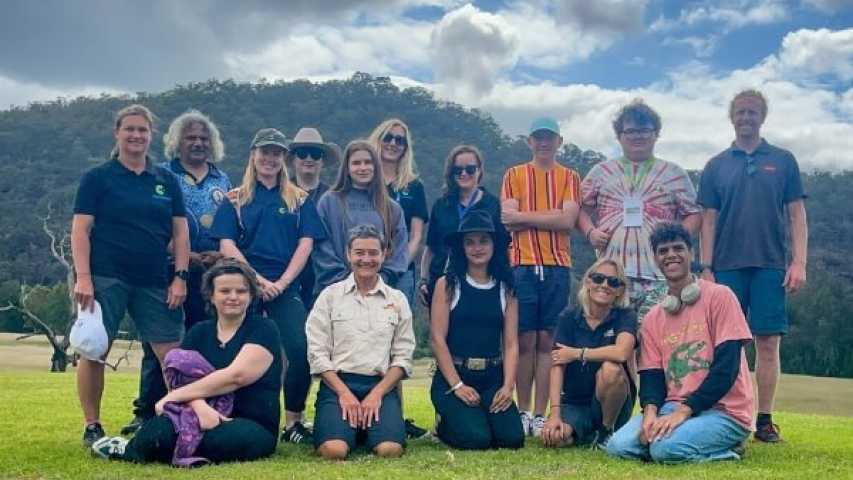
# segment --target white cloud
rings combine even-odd
[[[815,77],[827,74],[832,75],[844,82],[848,82],[853,79],[853,27],[845,30],[833,31],[827,29],[813,30],[801,30],[787,34],[782,43],[782,50],[778,56],[778,66],[788,74],[799,76]]]
[[[678,18],[671,19],[661,16],[649,27],[653,31],[664,32],[681,29],[707,23],[720,24],[726,32],[752,25],[762,25],[774,23],[787,19],[790,15],[787,7],[782,0],[729,0],[713,6],[697,6],[681,10]]]
[[[853,8],[853,0],[804,0],[803,3],[820,11],[827,14],[832,14],[848,8]]]
[[[127,92],[101,86],[89,86],[72,89],[58,89],[31,82],[20,82],[0,75],[0,111],[14,107],[25,107],[31,103],[38,102],[53,101],[58,98],[71,99],[83,96],[97,97],[102,94],[120,95]]]
[[[436,78],[444,84],[447,94],[464,98],[476,98],[492,89],[495,78],[506,70],[515,66],[518,59],[519,42],[515,28],[501,16],[481,11],[470,4],[446,14],[434,28],[431,35],[430,46],[432,62]]]
[[[595,1],[583,0],[565,0],[556,2],[556,16],[562,22],[576,25],[587,30],[605,30],[615,32],[629,32],[638,30],[642,27],[648,0],[599,0]]]
[[[677,45],[686,45],[692,48],[696,57],[699,58],[707,58],[713,55],[716,49],[719,37],[715,35],[710,35],[706,37],[691,36],[681,37],[667,37],[662,41],[662,45],[666,46]]]

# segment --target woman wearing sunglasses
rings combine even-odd
[[[636,339],[636,315],[629,307],[624,270],[618,262],[608,259],[600,259],[585,272],[577,298],[579,307],[574,310],[567,309],[561,313],[556,332],[550,375],[550,415],[542,431],[543,443],[547,446],[591,445],[595,448],[603,448],[614,431],[629,420],[636,395],[636,388],[628,372],[628,360],[632,357]]]
[[[396,287],[404,292],[410,305],[414,305],[415,277],[415,264],[425,225],[429,221],[428,208],[423,185],[415,172],[416,167],[410,130],[402,120],[393,118],[383,122],[375,128],[369,137],[369,141],[379,154],[381,161],[383,177],[389,196],[397,202],[403,210],[408,234],[407,252],[409,261],[406,271],[399,279]]]
[[[448,253],[444,240],[446,236],[457,231],[461,219],[466,212],[477,209],[482,209],[488,212],[495,227],[495,237],[500,248],[506,248],[509,238],[503,224],[500,220],[500,204],[499,199],[479,185],[484,174],[484,161],[482,153],[475,147],[470,145],[459,145],[451,150],[445,161],[443,195],[433,204],[430,216],[431,220],[426,241],[426,247],[421,261],[420,278],[418,285],[418,295],[423,304],[429,306],[437,279],[444,274]]]
[[[321,175],[324,167],[335,167],[339,161],[340,149],[337,144],[324,142],[321,134],[316,128],[304,127],[299,130],[290,144],[290,152],[286,160],[293,172],[294,183],[300,188],[308,193],[308,197],[316,206],[322,196],[330,188],[327,184],[321,181]],[[315,281],[315,275],[309,259],[309,263],[300,275],[298,282],[300,286],[300,296],[308,312],[312,308],[314,299],[313,293]]]
[[[457,231],[446,238],[450,259],[446,275],[437,280],[431,311],[431,334],[433,350],[438,367],[431,386],[431,398],[439,418],[436,429],[439,438],[448,445],[462,449],[521,448],[524,444],[524,434],[518,410],[513,401],[518,358],[517,303],[512,289],[513,281],[505,247],[498,247],[495,226],[490,214],[484,210],[474,210],[464,216]]]

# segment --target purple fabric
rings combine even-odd
[[[167,402],[164,408],[164,415],[170,419],[178,435],[172,461],[173,466],[186,467],[209,462],[206,458],[193,456],[203,437],[203,432],[198,418],[194,411],[187,403]],[[198,351],[176,348],[168,352],[165,358],[164,376],[170,390],[192,383],[216,370]],[[233,392],[206,399],[209,404],[222,415],[229,416],[233,410],[234,396]]]

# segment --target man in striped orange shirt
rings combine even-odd
[[[529,162],[510,168],[505,174],[502,187],[502,220],[511,235],[510,260],[513,267],[516,293],[519,307],[519,362],[517,382],[518,404],[525,430],[528,435],[539,436],[544,425],[549,393],[550,352],[553,346],[552,334],[558,315],[567,304],[570,292],[570,277],[571,257],[569,232],[574,226],[579,212],[580,178],[575,171],[559,164],[555,158],[563,141],[557,122],[550,118],[541,118],[533,121],[527,142],[533,154]],[[531,399],[535,383],[535,403],[531,412]]]

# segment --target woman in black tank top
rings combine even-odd
[[[513,401],[518,355],[517,328],[517,306],[504,241],[496,242],[495,227],[487,212],[473,209],[463,217],[457,232],[447,237],[450,259],[446,275],[437,281],[431,308],[431,332],[433,351],[438,367],[431,386],[431,399],[438,415],[437,435],[445,444],[462,449],[519,448],[524,445],[524,436],[518,411]]]

